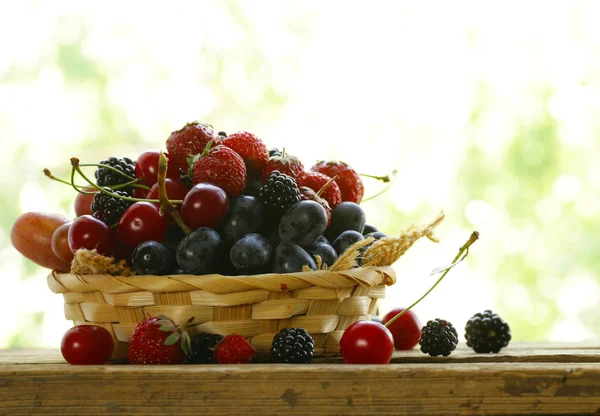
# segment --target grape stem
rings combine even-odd
[[[92,194],[95,192],[84,192],[78,189],[74,182],[74,175],[76,171],[90,186],[98,191],[106,194],[115,198],[133,202],[143,202],[160,203],[161,201],[157,199],[143,199],[130,197],[126,197],[121,195],[116,194],[104,188],[99,186],[91,181],[83,172],[80,167],[79,159],[74,156],[71,160],[71,164],[72,168],[71,173],[71,184],[75,190],[81,193],[88,194]],[[182,204],[184,200],[170,200],[170,203],[175,204]]]
[[[168,198],[165,184],[168,165],[168,160],[161,150],[159,158],[157,179],[158,177],[158,187],[160,207],[160,212],[162,216],[165,213],[169,213],[177,224],[182,230],[187,235],[191,233],[191,229],[186,225],[183,219],[177,210],[177,209]]]
[[[385,327],[389,328],[393,323],[395,321],[411,309],[427,296],[443,279],[447,275],[449,271],[466,258],[469,252],[469,248],[474,242],[478,240],[480,234],[475,230],[471,235],[468,241],[460,248],[458,253],[450,265],[441,269],[435,269],[431,274],[436,274],[442,271],[444,272],[441,276],[427,292],[411,305],[407,308],[397,314],[385,324]]]

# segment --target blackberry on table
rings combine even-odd
[[[271,349],[271,355],[277,362],[286,363],[311,363],[314,353],[314,340],[306,330],[302,328],[284,328],[274,338]]]
[[[278,171],[273,171],[270,175],[267,182],[258,192],[258,198],[267,211],[280,217],[284,214],[286,210],[296,203],[300,202],[300,193],[298,187],[294,178]]]
[[[188,356],[186,362],[192,364],[215,364],[217,361],[214,355],[214,350],[217,344],[222,341],[224,337],[219,334],[201,333],[193,340],[191,347],[191,352]]]
[[[111,187],[129,182],[136,178],[135,169],[135,163],[130,159],[126,157],[120,158],[112,156],[107,159],[100,162],[100,164],[109,166],[123,173],[124,175],[118,173],[111,169],[104,167],[99,167],[95,173],[96,182],[99,186],[106,187],[104,186]],[[131,193],[133,188],[128,187],[123,189]]]
[[[124,212],[128,209],[132,202],[106,194],[102,192],[97,192],[94,196],[91,205],[92,215],[96,218],[104,222],[110,226],[117,224]],[[119,190],[113,190],[104,186],[104,189],[120,196],[127,197],[131,196],[127,192]]]
[[[498,353],[504,347],[506,347],[511,339],[511,334],[509,325],[501,319],[499,315],[490,310],[486,310],[482,313],[477,313],[467,321],[465,328],[465,337],[467,341],[467,345],[472,348],[476,353]]]
[[[436,356],[440,355],[447,356],[453,351],[454,351],[458,343],[458,335],[456,330],[450,322],[442,319],[429,320],[426,325],[422,328],[421,335],[419,342],[421,346],[421,351],[432,356]]]

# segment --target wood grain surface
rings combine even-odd
[[[492,415],[528,414],[550,415],[567,414],[600,415],[600,341],[583,344],[514,344],[500,354],[477,355],[461,347],[448,358],[428,357],[417,351],[395,353],[393,364],[380,366],[347,365],[339,363],[339,358],[320,359],[309,365],[281,365],[277,364],[146,366],[121,365],[113,363],[102,366],[69,366],[56,350],[9,350],[0,352],[0,415],[61,414],[86,415],[119,414],[147,415],[184,414],[269,414],[304,415],[308,414],[405,415],[487,414]]]

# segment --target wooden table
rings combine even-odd
[[[395,353],[392,365],[371,366],[343,364],[339,358],[321,359],[310,365],[285,365],[273,364],[227,365],[137,366],[112,364],[101,366],[71,366],[65,363],[57,350],[0,350],[0,415],[51,414],[95,415],[108,414],[253,414],[260,415],[277,414],[296,415],[319,414],[398,415],[485,414],[496,415],[519,414],[583,414],[600,415],[600,341],[576,344],[514,344],[499,354],[479,355],[469,351],[463,345],[448,358],[424,356],[419,350]]]

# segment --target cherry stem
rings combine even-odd
[[[385,183],[392,181],[396,173],[396,171],[393,171],[391,178],[389,174],[384,176],[379,176],[367,174],[364,174],[362,173],[358,175],[362,176],[378,180],[382,181]]]
[[[108,169],[130,180],[136,180],[136,178],[134,178],[117,169],[112,166],[103,164],[81,164],[78,166],[85,167],[99,167]]]
[[[78,185],[56,177],[51,173],[49,169],[44,168],[43,173],[50,179],[56,181],[60,183],[78,188],[84,189],[90,187],[87,185]],[[150,188],[144,185],[140,185],[139,183],[141,179],[137,180],[128,182],[118,185],[111,187],[112,190],[117,190],[131,186],[138,187],[146,189]],[[87,194],[93,194],[96,192],[84,192]]]
[[[460,248],[458,253],[452,262],[450,266],[447,267],[439,279],[435,283],[427,292],[411,305],[396,315],[385,324],[385,327],[389,328],[390,325],[404,314],[410,310],[428,295],[439,284],[452,268],[465,258],[466,258],[469,252],[469,248],[479,237],[479,233],[475,230],[471,235],[468,241]]]
[[[391,172],[392,178],[388,181],[383,181],[388,183],[386,187],[384,189],[377,193],[361,200],[361,203],[364,202],[371,200],[383,194],[389,190],[393,185],[398,175],[397,174],[398,172],[399,171],[395,170]],[[369,176],[367,175],[362,175],[365,176]],[[386,176],[389,178],[389,175]]]
[[[191,233],[191,229],[186,225],[176,208],[168,198],[166,188],[166,177],[168,165],[168,160],[161,150],[159,158],[157,178],[158,178],[158,187],[160,207],[160,214],[169,213],[177,224],[182,230],[187,235]]]
[[[90,186],[98,191],[106,194],[115,198],[133,202],[144,202],[159,203],[162,201],[155,199],[143,199],[137,198],[127,197],[111,192],[104,188],[99,186],[91,181],[83,172],[79,166],[79,159],[74,156],[71,160],[72,169],[71,174],[71,183],[75,190],[81,193],[88,194],[92,194],[95,192],[85,192],[81,191],[75,186],[74,181],[74,175],[76,171]],[[183,200],[170,200],[171,203],[179,204],[183,203]]]
[[[335,176],[325,183],[317,193],[317,196],[321,197],[322,194],[327,187],[331,185],[335,180],[339,178],[339,175],[335,175]]]
[[[43,171],[46,177],[50,179],[58,182],[64,184],[71,186],[73,185],[77,188],[82,188],[82,189],[86,188],[86,186],[73,184],[72,183],[61,179],[54,176],[49,169],[45,168],[44,167]]]

